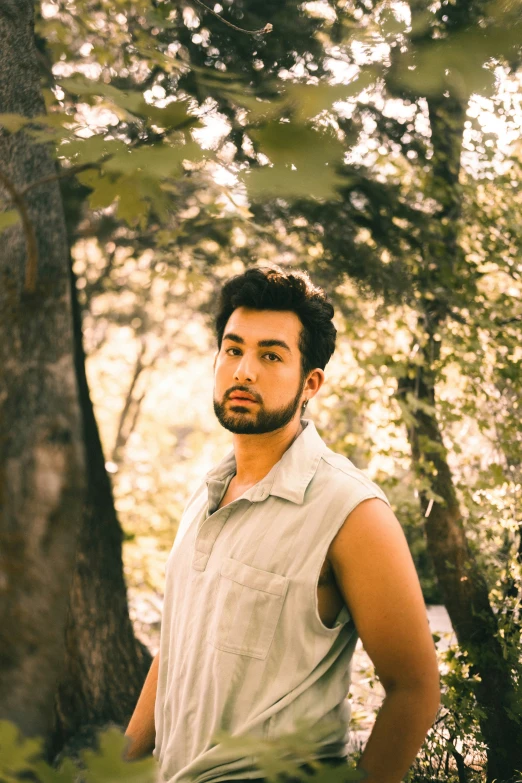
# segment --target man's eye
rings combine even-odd
[[[280,357],[275,354],[271,353],[268,353],[264,355],[270,358],[270,362],[272,363],[276,363],[272,360],[279,361],[280,361]]]
[[[230,354],[231,351],[238,351],[236,352],[240,353],[240,350],[236,348],[231,347],[231,348],[226,349],[226,353],[232,355],[238,355],[236,354]]]

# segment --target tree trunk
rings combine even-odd
[[[425,330],[422,365],[410,366],[398,385],[399,402],[410,404],[414,420],[408,431],[413,461],[417,472],[426,479],[440,500],[429,501],[426,492],[421,493],[421,503],[426,519],[425,527],[429,552],[433,562],[444,601],[460,646],[467,652],[474,683],[477,702],[481,710],[479,722],[488,750],[487,780],[510,781],[518,770],[522,770],[522,710],[519,690],[509,663],[504,658],[498,638],[498,621],[490,605],[487,584],[468,546],[462,516],[435,411],[435,366],[440,354],[441,340],[437,330],[462,296],[467,302],[474,289],[474,281],[469,279],[458,238],[462,208],[459,181],[462,140],[466,106],[463,99],[450,95],[427,98],[433,153],[430,193],[440,206],[424,251],[424,275],[421,288]]]
[[[67,744],[74,749],[84,743],[75,736],[85,734],[87,727],[99,728],[112,721],[125,728],[134,709],[152,660],[151,652],[135,637],[129,615],[122,559],[122,531],[115,512],[112,491],[85,374],[85,357],[82,340],[81,313],[76,294],[74,275],[71,271],[76,368],[84,426],[84,439],[87,463],[87,499],[84,508],[66,630],[67,657],[56,697],[55,729],[48,755],[53,756]]]
[[[74,287],[59,187],[56,181],[30,190],[21,202],[28,206],[25,227],[14,226],[2,235],[0,303],[0,446],[0,717],[15,721],[25,735],[43,735],[48,758],[52,758],[74,734],[85,733],[85,727],[115,722],[125,726],[132,713],[151,661],[150,652],[135,638],[129,616],[121,553],[122,533],[115,514],[112,493],[86,381],[80,315]],[[33,5],[29,0],[0,0],[0,111],[35,116],[46,112],[39,88],[40,77],[34,48]],[[48,148],[33,143],[22,133],[8,135],[0,135],[0,193],[9,206],[25,185],[57,173]],[[35,293],[24,292],[28,259],[27,234],[34,233],[36,241],[37,279]]]
[[[5,211],[17,203],[26,220],[0,234],[0,718],[14,721],[25,736],[49,736],[52,729],[53,701],[65,654],[64,638],[68,593],[73,575],[75,552],[85,490],[85,477],[81,414],[75,370],[68,264],[69,258],[60,192],[56,181],[34,188],[21,198],[20,191],[30,183],[55,174],[54,162],[45,145],[38,144],[23,132],[10,134],[0,129],[0,203]],[[45,113],[33,40],[33,2],[29,0],[0,0],[0,111],[32,117]],[[38,275],[26,284],[27,268]]]
[[[465,534],[462,516],[447,459],[447,454],[435,414],[435,392],[428,364],[428,370],[421,366],[412,367],[410,374],[399,381],[398,392],[399,401],[414,406],[414,423],[408,430],[414,465],[418,473],[429,478],[433,490],[444,502],[430,501],[425,491],[420,493],[422,509],[426,517],[425,525],[429,552],[433,561],[442,595],[460,646],[467,652],[470,663],[470,675],[479,677],[474,680],[477,702],[481,710],[479,721],[484,738],[488,746],[488,781],[508,781],[522,766],[522,727],[515,720],[522,715],[522,707],[508,662],[504,659],[499,641],[497,620],[489,602],[487,585],[470,551]],[[434,348],[432,343],[425,348],[425,360],[427,364]]]

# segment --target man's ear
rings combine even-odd
[[[323,369],[317,368],[312,372],[311,372],[307,380],[305,387],[308,392],[307,398],[310,399],[316,395],[324,382],[325,376]]]

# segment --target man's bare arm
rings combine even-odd
[[[359,763],[359,768],[367,773],[366,783],[399,783],[415,759],[436,716],[440,700],[439,674],[434,643],[427,620],[425,606],[418,578],[402,528],[390,508],[381,500],[373,498],[363,502],[350,514],[330,547],[329,556],[337,583],[353,619],[363,646],[374,664],[376,672],[387,694]]]
[[[153,752],[155,741],[155,726],[154,717],[159,665],[159,652],[153,660],[139,698],[125,734],[130,740],[125,756],[125,760],[135,760]]]

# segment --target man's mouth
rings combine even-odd
[[[236,393],[231,395],[230,395],[229,399],[232,400],[248,402],[256,402],[256,401],[251,395],[245,394]]]

